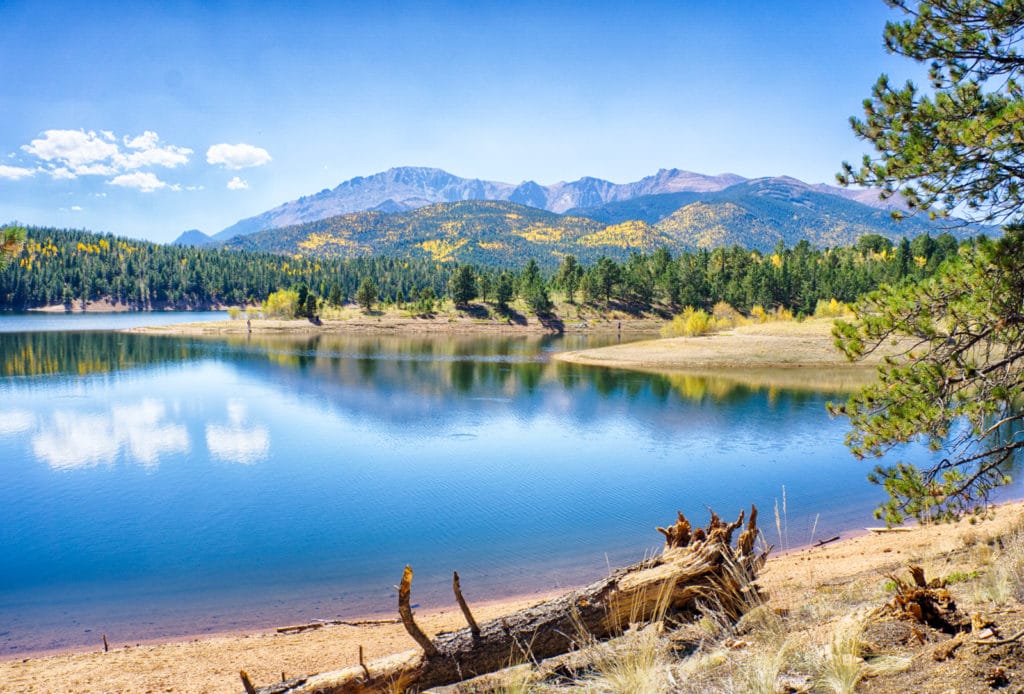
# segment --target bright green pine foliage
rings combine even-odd
[[[478,296],[477,277],[471,266],[463,265],[457,268],[449,281],[449,292],[453,302],[456,306],[463,307]]]
[[[853,428],[846,441],[856,456],[879,456],[900,443],[922,438],[946,456],[934,466],[924,470],[904,463],[877,467],[869,479],[884,486],[890,497],[878,512],[894,524],[909,515],[921,519],[952,519],[985,503],[991,490],[1007,482],[1008,464],[1024,444],[1024,375],[1021,368],[1024,355],[1024,238],[1015,232],[996,242],[986,241],[948,262],[935,277],[898,288],[884,286],[855,305],[856,323],[836,321],[837,345],[854,360],[899,338],[899,355],[886,360],[879,382],[854,395],[845,405],[831,409],[849,416]]]
[[[1020,183],[1024,167],[1024,106],[1019,81],[1024,62],[1017,50],[1024,31],[1024,1],[942,0],[915,3],[887,0],[910,17],[904,21],[887,23],[884,40],[889,51],[929,64],[931,88],[926,94],[911,83],[894,89],[883,74],[865,105],[865,120],[851,119],[855,132],[875,146],[877,157],[866,156],[858,169],[845,163],[839,182],[883,186],[890,195],[899,190],[912,210],[926,210],[940,215],[955,208],[971,211],[975,219],[1005,223],[1003,239],[962,247],[960,257],[946,262],[934,276],[912,285],[884,287],[857,303],[855,323],[836,322],[837,345],[855,359],[897,339],[900,351],[880,368],[880,382],[849,399],[845,406],[831,409],[849,415],[853,428],[847,442],[858,456],[876,456],[903,442],[921,438],[944,455],[938,463],[921,469],[904,463],[876,468],[870,479],[884,486],[891,497],[877,512],[892,524],[910,515],[922,519],[949,519],[983,507],[991,491],[1009,480],[1008,473],[1024,444],[1024,384],[1021,371],[1024,355],[1024,237]],[[913,244],[899,244],[893,260],[899,268],[915,263]]]
[[[890,195],[898,190],[912,209],[923,209],[938,214],[962,205],[986,220],[1004,220],[1016,216],[1023,201],[1020,184],[1024,168],[1024,98],[1019,80],[1024,60],[1017,51],[1024,33],[1024,3],[1019,0],[939,0],[915,3],[908,0],[886,0],[888,4],[909,14],[910,20],[887,23],[883,37],[888,51],[929,65],[930,89],[924,91],[911,82],[893,87],[887,75],[880,76],[869,99],[864,102],[865,118],[851,120],[855,133],[875,146],[876,156],[866,155],[858,168],[845,163],[839,182],[881,187]]]

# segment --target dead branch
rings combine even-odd
[[[415,622],[410,605],[410,594],[413,571],[411,567],[407,565],[404,570],[398,593],[398,609],[403,625],[412,638],[419,644],[428,658],[438,655],[437,648]]]
[[[976,644],[983,645],[1004,645],[1018,641],[1024,636],[1024,628],[1009,637],[1001,639],[988,639],[975,641]]]
[[[464,597],[461,590],[460,580],[457,570],[453,574],[453,590],[458,604],[466,619],[472,634],[478,638],[480,634],[480,629],[476,622]]]
[[[363,646],[359,644],[358,654],[359,660],[359,664],[364,671],[366,679],[368,683],[372,681],[372,677],[368,668],[365,663],[364,658]]]
[[[660,555],[621,569],[590,585],[480,625],[478,635],[469,627],[429,639],[414,623],[409,602],[412,568],[406,567],[399,590],[399,611],[404,625],[423,650],[409,651],[373,662],[374,679],[368,681],[369,668],[364,664],[280,683],[261,689],[261,694],[348,694],[391,691],[406,688],[421,690],[450,684],[506,668],[515,662],[540,661],[572,651],[595,640],[604,640],[623,633],[631,624],[655,621],[669,616],[677,621],[697,616],[699,605],[712,603],[736,618],[757,601],[756,576],[768,553],[754,554],[753,547],[756,534],[756,508],[752,507],[750,518],[734,549],[730,543],[733,532],[743,525],[744,513],[733,523],[726,523],[713,514],[708,526],[688,532],[689,522],[680,513],[674,527],[659,530],[666,538],[666,547]],[[522,659],[510,663],[510,654]]]

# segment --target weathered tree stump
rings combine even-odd
[[[339,694],[422,690],[493,672],[517,663],[542,660],[578,649],[593,641],[620,635],[632,624],[695,614],[705,604],[736,619],[759,600],[755,579],[769,552],[754,553],[757,511],[755,506],[734,550],[731,535],[744,523],[743,511],[734,523],[726,523],[713,513],[706,528],[693,529],[681,512],[674,526],[658,529],[667,540],[661,555],[615,571],[609,576],[585,587],[478,626],[478,631],[468,627],[429,639],[416,626],[408,603],[412,571],[407,566],[399,592],[399,611],[406,627],[424,650],[409,651],[369,663],[283,682],[259,689],[260,694]]]

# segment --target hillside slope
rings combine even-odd
[[[941,228],[918,219],[897,223],[884,212],[840,198],[800,188],[801,197],[788,199],[792,192],[776,183],[752,182],[747,189],[730,194],[738,185],[720,193],[710,203],[699,200],[685,205],[654,224],[636,219],[603,221],[579,216],[560,215],[520,204],[498,201],[469,201],[436,204],[401,213],[364,212],[353,213],[233,238],[225,244],[229,248],[257,250],[308,257],[354,257],[378,254],[450,260],[496,266],[520,265],[530,258],[547,267],[555,266],[565,254],[573,254],[586,263],[605,255],[622,261],[632,251],[650,252],[664,245],[673,252],[733,245],[768,252],[781,240],[787,247],[805,239],[818,248],[853,244],[863,234],[879,234],[894,240],[927,232],[941,233]]]

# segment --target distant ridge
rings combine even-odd
[[[200,246],[214,243],[215,239],[208,235],[197,229],[192,229],[184,232],[176,239],[172,243],[172,245],[183,246]]]
[[[651,195],[560,214],[508,201],[471,200],[434,204],[398,213],[356,212],[235,237],[225,243],[227,248],[271,252],[293,256],[352,258],[362,256],[420,257],[493,266],[518,266],[530,258],[551,269],[568,253],[589,264],[604,255],[622,261],[635,251],[649,253],[663,246],[673,253],[735,245],[769,254],[780,243],[788,248],[805,241],[819,248],[852,245],[862,236],[875,233],[897,242],[901,237],[943,233],[946,229],[926,219],[913,217],[897,222],[889,213],[840,196],[820,192],[817,188],[789,178],[752,179],[711,193],[682,192]],[[963,237],[979,230],[960,226],[954,234]]]
[[[399,167],[369,176],[353,178],[329,189],[285,203],[258,215],[240,221],[215,234],[213,238],[221,241],[267,229],[314,221],[341,214],[366,211],[402,212],[438,203],[477,200],[509,201],[552,212],[561,213],[574,208],[593,207],[612,202],[630,200],[639,196],[689,191],[706,193],[718,191],[748,179],[734,174],[706,175],[675,169],[663,169],[634,183],[618,184],[592,177],[585,177],[573,182],[560,182],[546,186],[530,181],[515,184],[462,178],[437,168]]]

